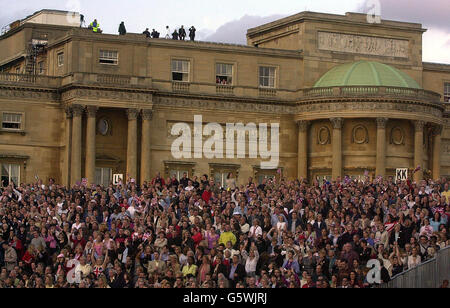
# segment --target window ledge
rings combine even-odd
[[[19,134],[23,136],[27,135],[26,134],[26,131],[22,130],[14,130],[4,129],[0,129],[0,134],[8,133]]]

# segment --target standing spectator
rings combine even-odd
[[[151,38],[151,33],[149,32],[149,28],[146,28],[145,32],[144,30],[143,33],[147,38]]]
[[[191,41],[194,41],[195,40],[196,30],[194,26],[191,26],[190,30],[189,28],[189,36]]]
[[[119,31],[119,35],[125,35],[126,33],[126,29],[123,21],[122,21],[119,26],[118,33]]]
[[[186,32],[183,25],[181,25],[181,27],[178,32],[179,34],[180,40],[184,41],[186,37]]]

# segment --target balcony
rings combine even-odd
[[[181,82],[173,81],[172,84],[172,91],[177,92],[189,92],[190,84],[191,83],[185,82]]]
[[[24,74],[4,73],[0,73],[0,83],[15,85],[32,85],[46,87],[60,87],[60,77],[54,77],[39,75]]]
[[[226,85],[218,84],[216,86],[216,92],[217,94],[226,95],[233,95],[234,89],[234,87],[230,85]]]
[[[115,85],[130,85],[131,81],[131,77],[127,76],[115,75],[100,74],[98,75],[97,76],[97,82],[102,84]]]
[[[262,97],[275,97],[277,94],[277,90],[273,88],[259,88],[259,96]]]

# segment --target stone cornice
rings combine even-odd
[[[53,101],[59,101],[59,94],[57,90],[58,89],[36,87],[14,86],[4,85],[0,85],[0,98],[10,98],[36,100]]]
[[[426,30],[421,27],[421,24],[386,20],[382,20],[381,24],[368,24],[365,18],[366,14],[348,13],[344,15],[309,12],[305,11],[300,13],[277,20],[254,28],[248,29],[247,33],[247,37],[251,38],[285,26],[306,21],[316,21],[322,23],[345,24],[354,27],[360,26],[365,27],[372,27],[392,29],[394,27],[398,30],[405,30],[410,31],[425,32]],[[357,15],[364,16],[364,18],[354,18],[359,16]]]
[[[109,43],[131,44],[179,49],[191,49],[230,53],[237,53],[264,56],[272,56],[284,58],[294,58],[301,59],[303,54],[299,51],[286,50],[280,49],[260,48],[244,45],[221,43],[198,41],[192,42],[190,41],[170,40],[162,38],[156,39],[147,39],[143,34],[127,33],[126,35],[98,34],[86,29],[72,28],[65,36],[48,43],[48,48],[58,45],[67,41],[95,41]]]
[[[127,107],[127,105],[140,104],[145,104],[147,108],[152,106],[154,90],[134,89],[125,89],[121,88],[112,89],[101,87],[74,86],[65,89],[61,94],[61,100],[64,105],[74,101],[90,101],[98,104],[98,106],[108,106]]]
[[[216,110],[227,111],[261,113],[284,114],[292,114],[295,112],[295,108],[293,104],[287,104],[268,102],[254,101],[256,102],[233,99],[227,99],[220,97],[200,97],[196,96],[188,97],[184,96],[168,95],[163,96],[157,95],[154,98],[154,106],[163,108],[166,107],[187,109],[186,108],[210,110]]]
[[[450,72],[450,64],[439,63],[425,62],[424,62],[422,63],[424,71],[425,70],[432,71],[437,71],[442,72],[442,71],[446,72]]]
[[[411,104],[403,102],[387,101],[367,101],[361,100],[359,101],[347,101],[343,102],[337,101],[306,104],[302,104],[298,106],[296,111],[295,120],[303,120],[326,119],[330,117],[355,118],[378,118],[382,117],[396,119],[402,119],[417,120],[422,119],[437,124],[443,124],[442,110],[433,105],[421,104]]]
[[[328,104],[332,104],[336,105],[348,103],[363,103],[380,104],[380,107],[378,109],[383,109],[383,104],[396,104],[406,106],[415,106],[415,105],[428,107],[433,108],[440,111],[441,117],[445,109],[442,103],[438,102],[433,102],[429,101],[397,97],[399,98],[385,97],[368,97],[362,96],[360,97],[329,97],[309,99],[304,99],[299,101],[297,105],[299,109],[320,109],[320,107],[306,107],[308,106]],[[376,109],[378,108],[374,107],[370,109]]]

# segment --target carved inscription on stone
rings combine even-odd
[[[326,32],[318,31],[318,48],[322,50],[362,54],[380,56],[393,57],[408,58],[408,40],[404,40],[378,37],[338,33]]]

